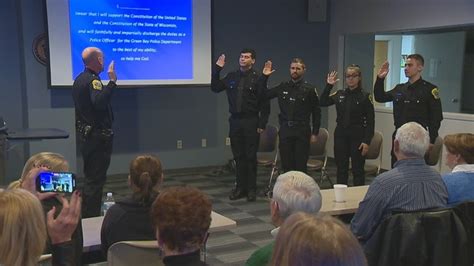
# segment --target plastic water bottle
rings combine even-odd
[[[103,215],[104,217],[106,213],[111,206],[115,204],[115,200],[114,199],[113,194],[112,192],[108,192],[106,195],[106,197],[103,204]]]

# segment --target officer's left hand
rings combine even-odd
[[[317,142],[317,135],[313,134],[312,133],[310,140],[310,142],[314,143]]]
[[[113,59],[109,65],[108,70],[108,72],[109,80],[115,82],[117,81],[117,76],[115,70],[114,63]]]
[[[261,134],[264,130],[265,129],[259,128],[257,128],[257,133]]]
[[[369,145],[365,143],[361,143],[358,149],[361,150],[361,155],[364,156],[368,153],[369,147]]]

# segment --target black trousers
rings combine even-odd
[[[334,135],[334,152],[337,169],[337,184],[348,184],[349,157],[351,160],[354,186],[360,186],[365,184],[365,173],[364,169],[365,161],[365,156],[362,156],[359,147],[362,142],[364,132],[362,127],[355,127],[343,128],[337,125]]]
[[[232,117],[229,119],[230,127],[229,137],[230,137],[233,156],[236,163],[236,187],[245,192],[249,191],[256,190],[257,159],[256,153],[257,153],[259,142],[259,135],[257,132],[258,120],[258,116],[253,116],[249,117]]]
[[[294,170],[299,171],[306,173],[307,171],[307,163],[309,156],[311,130],[309,125],[301,125],[289,127],[289,126],[284,124],[280,126],[279,137],[279,149],[282,167],[283,171],[286,172]]]
[[[81,151],[84,163],[84,173],[85,177],[83,190],[82,215],[83,218],[93,217],[102,215],[101,214],[103,187],[106,181],[106,176],[107,170],[110,164],[111,158],[113,140],[113,136],[106,136],[98,132],[94,131],[85,139],[80,140]]]

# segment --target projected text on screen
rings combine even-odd
[[[72,78],[76,77],[83,69],[83,63],[79,55],[85,47],[96,46],[103,50],[108,62],[115,59],[116,65],[126,65],[126,69],[118,67],[117,72],[121,80],[146,80],[177,79],[184,80],[193,78],[193,19],[192,0],[158,0],[144,1],[128,0],[100,1],[70,0],[69,7],[72,72]]]

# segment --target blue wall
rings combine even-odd
[[[224,145],[228,130],[228,108],[225,93],[213,94],[208,87],[190,88],[176,88],[156,88],[118,89],[114,95],[113,102],[116,120],[114,126],[116,133],[113,158],[109,173],[126,173],[129,161],[139,153],[153,153],[159,155],[167,169],[224,164],[231,156],[230,147]],[[35,60],[31,50],[33,39],[45,31],[43,1],[31,0],[3,0],[1,4],[2,32],[0,51],[2,61],[0,85],[0,112],[12,127],[54,127],[67,130],[71,135],[70,139],[45,141],[16,146],[10,152],[8,171],[10,178],[17,174],[25,159],[31,154],[45,150],[63,153],[70,162],[73,170],[81,172],[81,159],[76,154],[74,127],[74,113],[70,90],[50,90],[47,86],[47,69]],[[239,52],[242,47],[251,47],[257,50],[257,68],[261,69],[265,59],[272,59],[277,72],[272,75],[268,85],[274,85],[289,78],[288,71],[289,61],[296,56],[304,58],[308,67],[307,80],[322,89],[328,66],[328,48],[329,23],[307,23],[307,0],[217,1],[213,4],[213,46],[214,57],[226,52],[227,63],[224,73],[236,68]],[[278,107],[274,101],[272,108],[271,123],[277,124]],[[183,140],[183,150],[176,150],[176,139]],[[202,137],[207,139],[207,148],[200,148]],[[327,124],[325,110],[323,116],[323,127]]]

